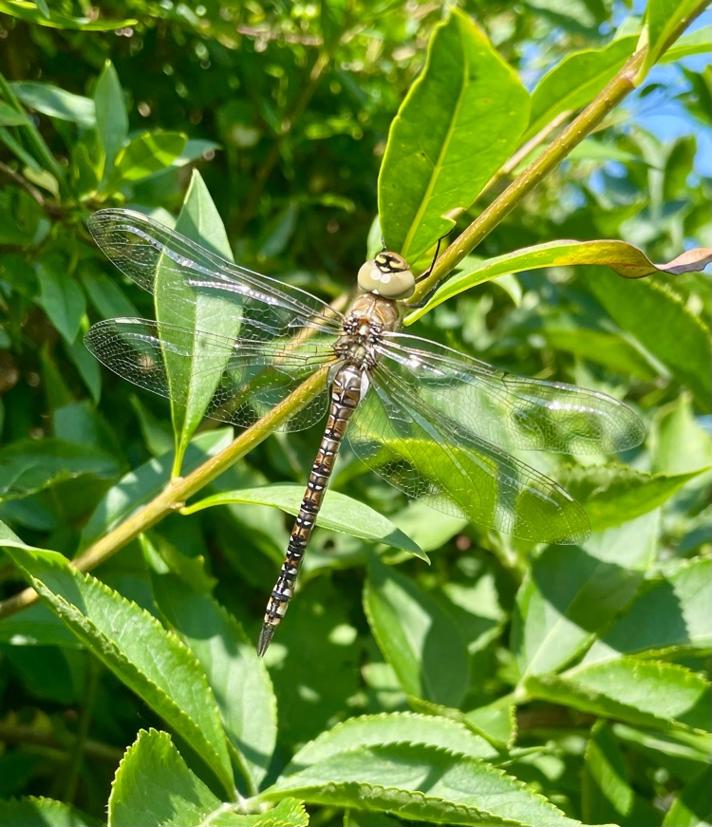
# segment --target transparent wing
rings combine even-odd
[[[243,427],[250,426],[280,402],[319,367],[333,360],[332,337],[326,339],[315,336],[301,342],[291,339],[288,344],[262,343],[237,337],[233,339],[142,319],[125,318],[102,321],[92,326],[85,337],[86,346],[100,362],[123,378],[142,388],[184,404],[191,385],[188,381],[169,381],[164,362],[164,353],[169,354],[173,364],[184,366],[184,376],[194,379],[204,372],[210,372],[215,364],[224,367],[204,416]],[[299,430],[310,426],[324,415],[328,402],[326,378],[323,391],[283,426],[283,430]]]
[[[639,444],[645,436],[645,426],[636,413],[625,404],[603,393],[566,384],[514,376],[442,345],[407,334],[385,334],[379,349],[386,362],[401,380],[417,390],[418,395],[429,404],[486,441],[515,449],[578,453],[621,451]]]
[[[424,498],[428,504],[440,510],[464,516],[475,524],[533,541],[576,543],[587,537],[589,526],[585,511],[566,491],[553,481],[466,429],[459,422],[427,404],[390,368],[381,364],[375,369],[371,388],[352,418],[347,434],[347,440],[355,454],[370,468],[411,497]]]
[[[198,244],[143,215],[129,210],[107,209],[94,213],[86,223],[97,244],[118,269],[147,291],[154,292],[157,274],[160,270],[162,289],[169,290],[173,317],[181,321],[181,308],[185,311],[182,318],[187,324],[193,317],[193,306],[200,291],[209,291],[235,306],[234,311],[241,314],[241,333],[244,338],[265,339],[290,335],[300,328],[336,333],[341,331],[341,314],[307,292],[233,264]]]

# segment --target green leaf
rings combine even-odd
[[[0,800],[0,824],[15,827],[98,827],[99,822],[79,812],[65,803],[47,798],[31,796],[12,800]]]
[[[397,813],[399,818],[436,823],[498,827],[514,824],[535,827],[574,827],[578,822],[565,816],[560,810],[517,780],[488,764],[476,759],[453,754],[444,749],[403,744],[363,747],[331,756],[318,763],[281,778],[259,797],[266,800],[278,799],[287,794],[297,795],[308,803]]]
[[[656,421],[653,442],[654,447],[652,460],[653,470],[678,475],[700,470],[708,466],[712,466],[712,436],[696,420],[693,413],[689,394],[681,394],[669,408],[660,411],[660,415]]]
[[[277,733],[276,704],[272,685],[262,659],[258,657],[253,643],[248,640],[239,623],[211,595],[196,592],[172,574],[153,575],[153,590],[161,613],[195,655],[203,668],[216,699],[226,733],[237,752],[238,764],[246,776],[249,794],[254,794],[266,775],[275,745]]]
[[[532,94],[531,103],[531,118],[523,140],[527,140],[535,135],[563,112],[578,109],[586,105],[604,88],[634,51],[638,39],[637,36],[627,36],[613,41],[601,49],[593,49],[570,53],[540,79]]]
[[[71,345],[75,340],[81,324],[82,319],[86,311],[86,303],[83,291],[79,285],[64,269],[58,260],[52,259],[46,259],[37,266],[37,274],[40,286],[40,294],[38,302],[67,343]]]
[[[586,749],[584,770],[582,780],[582,813],[587,820],[593,824],[614,819],[625,823],[633,808],[635,795],[627,776],[627,770],[621,748],[608,723],[599,721],[594,725]]]
[[[97,131],[104,151],[104,177],[108,176],[114,165],[114,160],[127,139],[128,135],[128,116],[119,79],[111,61],[107,60],[97,82],[94,93],[95,114]]]
[[[94,19],[86,17],[72,17],[52,10],[47,17],[37,3],[26,0],[0,0],[0,13],[7,14],[29,23],[56,29],[74,29],[86,31],[110,31],[135,25],[138,21],[133,18],[118,20],[110,20]]]
[[[705,411],[712,395],[712,338],[709,327],[687,307],[680,296],[668,285],[658,280],[628,281],[602,270],[586,278],[586,285],[620,328],[631,334],[683,383],[690,388]]]
[[[567,548],[558,546],[549,547],[534,562],[517,595],[517,611],[513,614],[512,643],[521,676],[556,671],[582,651],[595,633],[605,627],[635,595],[646,569],[654,558],[659,528],[659,515],[653,514],[627,523],[619,528],[592,535],[582,547]]]
[[[174,457],[171,451],[160,458],[151,460],[129,472],[106,493],[90,517],[82,532],[80,546],[85,547],[124,520],[130,514],[159,494],[165,487],[169,480],[170,472]],[[226,447],[232,440],[233,431],[229,428],[222,428],[198,435],[191,443],[185,457],[184,472],[188,473],[206,460]]]
[[[691,779],[679,793],[674,800],[663,821],[662,827],[712,827],[712,797],[709,792],[712,787],[712,767],[708,767]]]
[[[292,799],[284,799],[274,809],[256,815],[242,815],[236,811],[236,803],[222,803],[188,767],[167,733],[142,729],[134,743],[125,754],[115,776],[108,806],[108,827],[136,827],[140,825],[160,825],[164,827],[234,827],[307,827],[308,818],[302,805]]]
[[[150,176],[163,170],[170,165],[179,157],[185,146],[188,137],[183,133],[159,130],[143,132],[118,151],[115,160],[112,182],[118,184],[137,181]]]
[[[172,333],[176,345],[181,345],[194,357],[189,361],[172,357],[170,349],[166,348],[163,355],[169,386],[180,388],[180,392],[171,395],[171,410],[176,446],[174,473],[179,471],[188,442],[199,425],[232,352],[231,348],[226,348],[224,353],[215,353],[208,364],[201,347],[201,330],[216,334],[230,339],[238,334],[241,318],[234,305],[227,304],[219,295],[209,295],[218,291],[195,291],[186,284],[177,282],[171,268],[164,268],[159,265],[156,276],[155,293],[155,310],[159,328],[161,324],[179,325],[185,330],[185,334]],[[175,229],[182,234],[227,259],[232,260],[231,248],[219,214],[199,173],[194,170]],[[184,293],[190,296],[190,302],[182,302],[179,309],[176,295]],[[186,305],[192,308],[191,318],[187,317]]]
[[[586,502],[586,509],[593,531],[599,531],[614,527],[648,513],[664,504],[688,483],[707,469],[701,468],[684,474],[645,474],[625,466],[599,466],[575,472],[566,480],[566,490],[580,502]]]
[[[516,148],[529,114],[528,95],[515,72],[502,59],[479,27],[463,12],[454,9],[449,18],[436,27],[429,46],[425,69],[412,86],[392,123],[378,182],[379,215],[386,245],[414,263],[454,226],[453,215],[469,207],[491,177]]]
[[[87,350],[80,339],[76,339],[70,344],[66,344],[65,349],[70,360],[75,366],[78,372],[90,393],[95,403],[99,401],[101,390],[101,370],[98,363]]]
[[[295,755],[283,774],[288,775],[305,767],[325,760],[339,753],[361,747],[382,746],[401,743],[447,749],[453,753],[475,758],[495,758],[498,754],[488,741],[474,733],[461,723],[444,717],[411,713],[397,712],[396,713],[358,716],[338,724],[301,748]]]
[[[2,101],[0,101],[0,126],[26,126],[28,123],[28,118],[24,113]]]
[[[103,273],[91,271],[82,271],[81,276],[82,283],[91,303],[102,317],[108,318],[117,317],[139,317],[140,314],[135,306],[126,296],[115,280]]]
[[[369,574],[364,593],[364,607],[372,631],[385,658],[393,667],[403,689],[407,694],[455,707],[461,702],[468,684],[469,668],[466,646],[456,621],[432,596],[422,590],[410,579],[372,557],[369,566]]]
[[[414,542],[387,518],[368,506],[350,497],[335,491],[327,491],[315,524],[326,529],[346,534],[373,542],[381,543],[407,551],[427,562],[429,558]],[[297,516],[304,493],[304,487],[296,484],[273,484],[267,486],[223,492],[206,498],[185,508],[182,513],[190,514],[208,507],[236,503],[264,505],[280,509],[289,514]]]
[[[673,32],[698,15],[708,4],[707,0],[649,0],[646,9],[646,15],[645,19],[648,43],[648,49],[642,74],[657,61],[668,45]]]
[[[215,700],[199,662],[190,650],[174,635],[166,631],[153,616],[91,576],[72,568],[66,558],[54,552],[25,547],[11,538],[0,540],[3,545],[13,544],[7,553],[57,615],[92,652],[126,685],[135,692],[187,742],[212,770],[228,792],[232,793],[234,785],[225,736]]]
[[[709,731],[712,723],[710,683],[700,674],[692,672],[676,664],[646,660],[630,656],[613,660],[575,667],[562,675],[530,675],[525,682],[525,688],[532,697],[560,704],[605,717],[664,731]]]
[[[11,83],[11,88],[24,105],[31,109],[53,118],[71,122],[82,128],[93,128],[96,123],[96,113],[94,101],[90,98],[72,93],[48,83],[26,81]]]
[[[708,25],[700,28],[683,36],[676,41],[672,47],[665,51],[658,61],[660,63],[670,63],[691,55],[700,54],[709,54],[712,50],[712,26]]]
[[[593,265],[609,268],[626,279],[637,279],[657,273],[676,275],[701,269],[712,260],[712,248],[700,248],[687,251],[669,262],[656,265],[639,249],[625,242],[616,240],[594,240],[588,241],[560,240],[524,248],[486,260],[466,259],[459,265],[458,272],[439,287],[424,306],[410,313],[403,322],[408,325],[415,321],[446,300],[475,286],[504,274],[564,266]],[[606,272],[592,272],[590,276],[590,283],[608,275],[608,289],[618,289],[613,287],[619,282]]]
[[[673,573],[648,582],[641,593],[627,610],[593,646],[582,661],[584,665],[610,660],[625,654],[666,654],[693,651],[705,653],[712,649],[712,560],[703,558],[686,561]]]
[[[48,437],[40,440],[32,439],[15,441],[0,449],[0,499],[5,500],[22,498],[47,489],[61,482],[86,476],[99,480],[115,478],[120,470],[116,460],[113,456],[89,445],[82,445]]]

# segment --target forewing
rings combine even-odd
[[[218,365],[222,371],[205,413],[207,417],[247,428],[271,410],[321,366],[333,360],[332,338],[315,336],[303,341],[294,338],[287,343],[264,343],[238,337],[231,339],[200,331],[194,331],[149,320],[127,318],[102,321],[92,326],[85,337],[86,346],[100,362],[123,378],[142,388],[184,404],[192,386],[187,377],[194,378]],[[323,416],[328,402],[326,379],[323,391],[282,426],[282,430],[298,430],[308,427]],[[165,357],[169,352],[172,363],[181,368],[170,381],[165,368]],[[192,344],[188,349],[185,344],[188,336]]]
[[[241,315],[241,337],[263,340],[292,335],[299,327],[337,334],[341,328],[341,315],[308,292],[236,265],[176,232],[141,214],[129,210],[105,209],[93,214],[86,223],[96,243],[119,270],[147,291],[154,292],[157,271],[161,272],[161,295],[173,283],[175,288],[171,296],[176,320],[181,321],[181,307],[184,311],[185,324],[192,322],[195,297],[201,290],[224,298],[226,305],[225,311]]]
[[[391,369],[429,404],[486,441],[515,449],[576,453],[616,452],[630,448],[640,443],[646,434],[644,424],[632,408],[606,394],[562,383],[531,379],[512,375],[439,344],[407,334],[385,334],[378,350]]]
[[[427,503],[442,511],[463,515],[476,525],[490,528],[531,541],[578,543],[587,536],[589,529],[586,513],[576,501],[558,484],[466,429],[454,419],[426,404],[388,367],[379,364],[374,373],[371,388],[352,418],[347,435],[352,450],[366,465],[411,497],[424,498]]]

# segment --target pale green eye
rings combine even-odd
[[[392,299],[404,299],[412,295],[415,285],[415,278],[405,262],[401,257],[393,253],[381,253],[374,259],[366,261],[358,271],[358,285],[361,290]]]

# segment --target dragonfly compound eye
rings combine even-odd
[[[381,252],[373,259],[366,261],[361,267],[358,273],[358,285],[361,290],[392,299],[404,299],[412,295],[415,285],[415,279],[403,257],[391,252]]]

